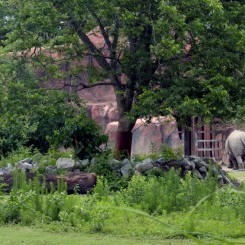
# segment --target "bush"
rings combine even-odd
[[[151,148],[151,152],[148,154],[134,155],[133,157],[133,161],[136,162],[140,162],[146,159],[146,158],[150,158],[153,160],[157,160],[160,156],[164,158],[165,161],[182,158],[181,157],[183,156],[183,150],[182,148],[178,148],[174,149],[167,145],[168,144],[164,144],[159,148],[161,149],[156,149],[156,148],[152,146]]]
[[[5,81],[0,80],[0,109],[1,113],[0,118],[0,155],[6,156],[12,152],[17,150],[22,147],[26,147],[34,149],[38,149],[41,153],[47,153],[52,146],[58,147],[62,145],[69,147],[74,147],[78,158],[91,157],[93,153],[102,152],[100,146],[107,143],[107,137],[101,134],[99,128],[88,116],[83,103],[77,96],[56,90],[49,90],[40,88],[39,83],[34,74],[28,65],[28,63],[24,58],[20,59],[16,58],[9,61],[4,60],[0,60],[0,71],[3,76],[7,78]]]
[[[147,212],[151,214],[161,214],[164,212],[171,212],[188,210],[189,208],[194,206],[203,198],[215,192],[217,188],[217,179],[214,177],[210,177],[205,180],[200,180],[195,177],[188,176],[184,179],[179,178],[179,174],[176,170],[172,169],[169,172],[165,173],[163,177],[134,176],[128,184],[128,187],[121,192],[122,198],[127,205],[138,208]]]
[[[109,186],[109,190],[112,191],[117,191],[121,189],[126,187],[130,178],[126,178],[121,175],[117,170],[113,170],[110,163],[112,160],[112,156],[110,151],[106,151],[102,154],[100,154],[96,156],[96,162],[95,164],[91,164],[86,170],[88,172],[93,172],[97,174],[99,176],[104,178],[107,182]]]

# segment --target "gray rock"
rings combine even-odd
[[[119,169],[123,166],[123,162],[120,161],[115,159],[113,159],[109,161],[109,167],[110,165],[111,169],[116,170],[121,170]]]
[[[38,168],[38,163],[34,162],[31,158],[28,158],[24,159],[20,161],[16,164],[16,168],[22,171],[27,171],[34,170]]]
[[[33,162],[34,161],[30,158],[26,158],[22,160],[17,163],[27,163],[32,164]]]
[[[126,165],[127,164],[131,164],[129,160],[126,158],[122,161],[122,166]]]
[[[194,176],[200,179],[204,179],[204,178],[199,171],[195,170],[192,171]]]
[[[133,168],[132,163],[131,165],[130,161],[125,161],[123,166],[121,167],[120,171],[123,177],[124,177],[128,178],[132,172]]]
[[[88,167],[90,164],[89,159],[83,159],[85,160],[81,160],[77,162],[76,161],[76,166],[84,168]]]
[[[138,172],[143,173],[147,171],[148,170],[152,169],[154,167],[153,162],[151,158],[148,158],[143,161],[143,162],[136,164],[135,168]]]
[[[199,172],[204,173],[205,173],[209,170],[204,166],[203,166],[199,168]]]
[[[46,166],[45,169],[45,173],[54,174],[58,171],[57,170],[56,166]]]
[[[187,158],[183,158],[182,161],[184,163],[184,167],[186,170],[190,170],[195,169],[195,163],[191,161],[190,162]]]
[[[214,158],[210,157],[203,157],[202,160],[203,161],[208,164],[211,164],[209,163],[214,164],[216,163],[214,162],[216,162]]]
[[[204,167],[208,168],[208,164],[205,162],[201,160],[199,161],[194,161],[195,163],[196,168],[198,168],[198,169],[204,166]]]
[[[193,155],[191,155],[187,157],[189,161],[196,161],[194,162],[198,161],[201,161],[202,160],[201,157],[200,157]]]
[[[90,162],[91,165],[95,165],[97,161],[98,160],[94,157],[93,157]]]
[[[154,162],[159,164],[161,165],[164,164],[165,159],[162,157],[159,158]]]
[[[76,165],[76,164],[75,160],[74,160],[70,158],[59,158],[56,163],[56,167],[59,169],[70,169],[75,167]]]

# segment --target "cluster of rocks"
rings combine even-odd
[[[179,171],[181,177],[183,177],[188,173],[200,179],[204,179],[210,174],[216,176],[220,184],[229,184],[235,186],[232,180],[230,180],[227,174],[216,161],[212,158],[206,157],[188,156],[180,159],[169,160],[167,161],[162,157],[155,160],[148,158],[142,161],[138,162],[134,160],[130,161],[126,159],[120,161],[113,159],[108,160],[108,165],[112,171],[116,171],[120,175],[123,177],[128,178],[134,174],[146,175],[155,170],[161,172],[166,172],[173,168]],[[71,159],[61,158],[57,160],[56,169],[63,169],[81,171],[86,171],[89,167],[101,163],[94,158],[90,161],[87,159],[76,161]]]
[[[41,168],[41,166],[30,158],[27,158],[22,160],[15,164],[15,166],[8,164],[7,167],[0,168],[0,185],[1,189],[5,192],[10,192],[13,187],[14,181],[14,172],[20,170],[18,171],[24,172],[28,181],[33,180],[35,176],[39,176],[39,181],[42,186],[45,180],[45,186],[48,192],[53,189],[58,189],[59,183],[60,181],[64,181],[66,183],[67,189],[68,194],[78,193],[79,194],[85,194],[92,191],[97,182],[97,178],[96,174],[92,173],[88,173],[82,172],[78,169],[74,171],[65,171],[68,170],[74,170],[75,162],[73,159],[67,159],[61,158],[57,160],[56,166],[47,166],[43,171],[42,169],[42,174],[38,173]],[[61,176],[61,170],[65,170]]]
[[[170,160],[166,161],[162,158],[156,159],[158,160],[153,161],[149,158],[144,160],[143,162],[139,163],[134,167],[136,171],[141,174],[146,174],[153,170],[158,170],[166,172],[173,168],[179,171],[181,177],[183,177],[189,173],[194,176],[200,179],[205,179],[208,175],[217,176],[218,181],[221,185],[226,184],[231,184],[234,188],[236,184],[229,178],[227,174],[216,161],[212,158],[206,157],[189,156],[178,159]]]
[[[110,169],[123,177],[128,178],[134,174],[146,175],[152,172],[157,171],[162,173],[167,172],[172,168],[176,169],[182,178],[188,173],[200,179],[205,179],[209,174],[217,176],[217,178],[220,184],[229,184],[235,187],[235,184],[229,178],[226,172],[211,158],[203,158],[195,156],[189,156],[178,159],[165,161],[162,157],[155,160],[148,158],[140,162],[132,161],[125,159],[121,161],[114,159],[108,160],[108,165]],[[42,171],[44,177],[45,177],[47,189],[50,189],[50,183],[53,183],[54,187],[57,186],[58,182],[61,178],[60,172],[63,174],[63,180],[67,183],[68,193],[73,193],[76,188],[76,192],[81,194],[91,192],[96,183],[96,174],[87,172],[92,165],[96,169],[96,164],[100,164],[100,161],[95,158],[91,160],[87,159],[75,161],[74,159],[68,158],[59,158],[57,161],[55,166],[46,166]],[[28,179],[33,179],[36,171],[42,167],[30,158],[26,158],[18,162],[14,167],[10,164],[4,168],[0,168],[0,183],[6,183],[9,185],[5,188],[8,192],[12,188],[13,180],[13,173],[16,168],[26,173]]]

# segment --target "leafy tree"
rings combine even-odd
[[[87,55],[93,57],[102,74],[109,78],[110,82],[86,84],[77,77],[78,69],[71,68],[67,70],[72,78],[71,86],[80,89],[104,84],[113,85],[116,97],[119,115],[118,136],[116,148],[120,151],[125,150],[130,154],[131,144],[131,131],[134,125],[136,117],[144,115],[149,116],[160,113],[164,115],[172,115],[183,121],[194,115],[202,116],[210,119],[214,117],[227,118],[236,115],[238,105],[242,103],[244,88],[244,3],[240,1],[206,0],[168,0],[113,0],[109,1],[101,0],[47,0],[43,1],[29,0],[5,0],[0,2],[7,12],[5,15],[11,30],[7,35],[5,50],[28,50],[32,47],[40,48],[44,47],[52,49],[57,48],[67,55],[63,59],[74,58],[83,58]],[[103,47],[97,45],[91,41],[91,30],[94,30],[94,35],[101,34],[103,39]],[[58,78],[61,73],[53,66],[49,66],[49,70],[54,70]]]
[[[31,72],[25,59],[20,59],[1,60],[0,63],[0,121],[0,155],[6,156],[10,152],[15,150],[22,146],[32,147],[39,150],[43,153],[47,152],[51,146],[58,146],[74,147],[76,156],[81,158],[86,157],[91,157],[91,154],[101,151],[100,144],[106,144],[107,140],[106,136],[101,135],[98,127],[87,115],[82,103],[76,96],[72,96],[60,91],[49,90],[41,88],[34,76]]]

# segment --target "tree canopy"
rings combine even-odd
[[[7,61],[2,59],[0,61],[0,152],[0,156],[6,156],[13,151],[17,150],[22,147],[28,147],[39,150],[41,153],[45,153],[52,147],[57,148],[61,146],[69,147],[73,147],[75,151],[76,157],[82,158],[90,158],[92,154],[102,151],[101,144],[107,144],[107,137],[101,134],[99,127],[88,117],[83,104],[76,96],[68,94],[62,91],[48,90],[40,87],[37,80],[34,75],[30,70],[27,61],[22,58],[21,60],[12,58]]]
[[[227,119],[239,115],[243,117],[245,87],[244,78],[245,28],[244,3],[240,1],[206,0],[147,0],[143,2],[139,0],[113,0],[109,1],[101,0],[47,0],[43,1],[29,0],[1,0],[1,18],[4,22],[5,33],[2,51],[27,51],[34,47],[55,50],[60,50],[67,55],[66,59],[83,58],[89,55],[95,60],[105,76],[110,79],[109,84],[114,86],[117,102],[119,118],[117,149],[130,151],[131,143],[131,131],[138,116],[172,115],[184,122],[189,116],[201,116],[210,120],[215,117]],[[84,84],[76,75],[75,69],[68,69],[74,79],[72,86],[80,89],[98,84]],[[98,46],[92,41],[90,36],[91,30],[98,30],[103,40],[103,46]]]

